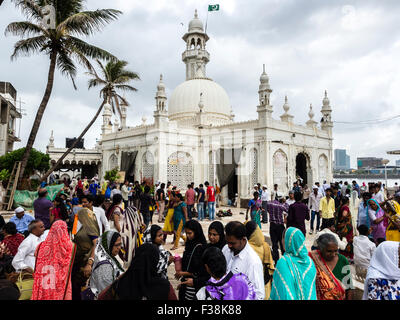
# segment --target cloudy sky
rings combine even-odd
[[[387,150],[400,149],[398,135],[399,119],[365,125],[359,121],[386,119],[400,114],[400,19],[400,2],[396,0],[347,0],[254,0],[250,1],[228,0],[205,1],[183,0],[87,0],[87,9],[114,8],[125,12],[118,21],[111,23],[100,33],[86,40],[111,52],[120,59],[128,61],[130,70],[140,73],[141,80],[134,83],[139,92],[127,95],[131,105],[128,110],[127,125],[132,126],[139,125],[144,115],[151,123],[154,106],[154,98],[160,73],[163,74],[168,97],[176,86],[185,80],[185,67],[181,59],[185,44],[182,39],[196,8],[200,18],[205,23],[208,4],[220,4],[220,11],[209,13],[207,34],[211,37],[206,46],[212,58],[207,67],[207,75],[223,86],[229,96],[237,121],[255,119],[257,115],[259,77],[265,62],[272,89],[273,118],[278,118],[283,112],[284,95],[288,95],[290,110],[298,124],[304,124],[308,119],[309,104],[313,104],[315,119],[319,121],[324,91],[327,89],[333,111],[333,120],[352,124],[334,123],[334,148],[346,148],[351,157],[351,165],[356,167],[356,156],[374,156],[390,158],[392,165],[398,157],[386,155]],[[9,22],[25,20],[23,16],[9,0],[5,0],[0,9],[0,81],[10,81],[17,90],[26,114],[22,120],[20,134],[22,142],[17,144],[17,148],[25,145],[38,106],[46,85],[49,60],[44,56],[22,57],[12,62],[9,57],[18,38],[11,36],[5,37],[3,31]],[[86,71],[81,68],[77,80],[79,90],[75,91],[68,79],[56,73],[54,89],[35,143],[35,148],[44,152],[52,129],[54,133],[56,146],[64,147],[66,137],[77,137],[98,108],[100,101],[97,89],[88,90]],[[98,120],[85,137],[85,147],[92,147],[100,136],[101,119]]]

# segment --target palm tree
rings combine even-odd
[[[118,115],[122,118],[121,106],[130,106],[126,99],[116,92],[119,90],[134,92],[138,90],[127,83],[133,80],[140,80],[139,74],[125,69],[128,63],[125,61],[109,61],[105,67],[99,60],[96,60],[100,68],[102,74],[102,78],[98,76],[95,70],[93,69],[87,73],[92,77],[87,84],[89,89],[93,87],[102,86],[100,92],[100,96],[103,100],[95,115],[90,122],[70,147],[58,160],[55,165],[46,172],[42,177],[43,181],[61,164],[63,160],[83,137],[96,120],[101,112],[103,106],[107,103],[111,104],[114,115],[118,112]]]
[[[23,13],[27,16],[27,21],[10,23],[5,30],[6,35],[10,34],[22,37],[15,45],[11,59],[13,60],[22,55],[29,56],[35,53],[44,53],[49,57],[50,63],[46,88],[40,104],[28,139],[22,161],[19,179],[21,181],[26,167],[29,154],[32,148],[53,88],[55,68],[59,69],[63,75],[70,77],[74,87],[76,90],[75,79],[77,70],[75,65],[75,61],[92,71],[92,67],[88,59],[100,59],[111,60],[116,59],[112,54],[98,47],[88,44],[77,36],[89,36],[100,30],[110,22],[117,19],[122,12],[117,10],[109,9],[100,9],[93,11],[83,11],[83,0],[13,0],[17,7],[21,8]],[[49,16],[47,11],[49,7],[54,11],[54,16]]]

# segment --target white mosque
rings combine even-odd
[[[146,124],[146,118],[142,117],[142,124],[135,127],[126,127],[126,107],[124,108],[120,124],[118,120],[111,124],[112,113],[110,104],[104,106],[101,138],[94,150],[86,150],[78,149],[64,160],[64,165],[83,164],[96,166],[100,178],[107,171],[116,167],[125,172],[126,178],[131,181],[137,180],[168,181],[184,190],[189,183],[193,182],[197,185],[206,181],[221,186],[223,203],[237,194],[240,199],[249,199],[254,184],[259,182],[267,185],[271,191],[274,184],[278,184],[280,190],[284,192],[288,190],[294,181],[300,178],[310,185],[317,181],[332,180],[332,124],[330,103],[326,91],[321,111],[322,115],[320,123],[313,120],[314,112],[311,105],[308,113],[309,119],[304,125],[294,124],[286,96],[283,108],[284,112],[279,120],[272,118],[273,107],[270,103],[271,89],[265,67],[260,78],[258,106],[244,106],[249,109],[257,109],[258,119],[242,122],[235,122],[229,97],[223,87],[207,76],[206,67],[211,57],[205,46],[209,38],[196,11],[193,20],[190,21],[187,33],[183,37],[186,47],[181,57],[186,66],[186,80],[175,88],[170,97],[166,96],[162,75],[156,89],[154,119],[152,124]],[[64,149],[54,147],[52,135],[48,149],[52,162],[56,161]],[[89,162],[85,156],[90,156]]]

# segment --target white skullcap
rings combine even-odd
[[[25,211],[24,208],[20,207],[18,207],[15,209],[15,213],[20,213]]]
[[[319,189],[320,188],[316,185],[315,185],[311,188],[315,189]]]
[[[262,188],[267,188],[267,186],[265,185],[263,185]]]

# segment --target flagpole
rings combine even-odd
[[[207,35],[207,29],[208,19],[208,15],[209,11],[207,6],[207,14],[206,21],[205,32]]]

